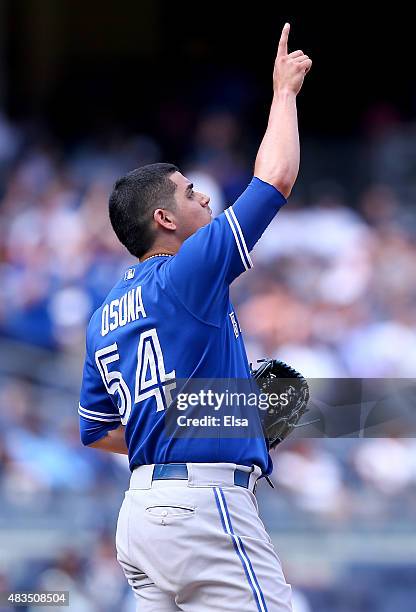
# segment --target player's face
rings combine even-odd
[[[175,199],[177,207],[174,213],[177,225],[177,230],[182,240],[184,240],[193,234],[202,227],[210,223],[212,211],[209,206],[210,197],[202,193],[195,190],[192,183],[178,171],[169,177],[177,186],[175,193]]]

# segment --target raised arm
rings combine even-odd
[[[256,157],[254,175],[277,188],[285,197],[289,196],[297,177],[299,169],[300,153],[296,101],[296,97],[302,86],[305,76],[311,67],[312,61],[302,51],[298,50],[288,54],[288,38],[290,25],[286,23],[282,31],[274,67],[273,80],[273,100],[271,106],[267,128]]]

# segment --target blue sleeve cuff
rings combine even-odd
[[[103,437],[110,431],[116,429],[120,426],[121,422],[108,423],[93,421],[82,416],[80,416],[80,434],[81,440],[83,445],[87,446],[95,442]]]
[[[253,175],[253,178],[250,184],[253,185],[257,189],[262,190],[266,193],[268,193],[269,197],[274,199],[276,206],[280,209],[283,205],[287,203],[287,200],[281,192],[277,188],[263,180]]]

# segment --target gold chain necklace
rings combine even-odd
[[[174,254],[166,253],[158,253],[160,254],[155,254],[145,258],[141,263],[142,263],[152,258],[159,257],[172,257],[173,255]]]

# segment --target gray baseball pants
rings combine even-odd
[[[138,612],[170,612],[174,611],[193,612],[292,612],[291,587],[286,582],[280,562],[258,513],[257,501],[252,491],[261,470],[256,465],[250,477],[249,489],[234,485],[234,468],[250,471],[248,467],[227,463],[198,464],[188,463],[188,480],[152,480],[153,465],[142,466],[133,471],[129,489],[126,493],[119,515],[116,537],[117,558],[136,597]]]

